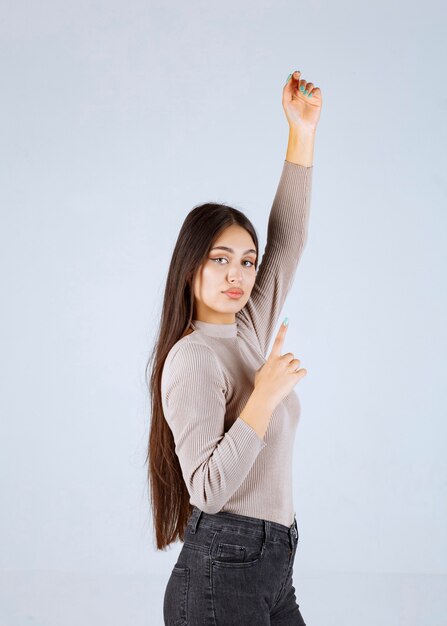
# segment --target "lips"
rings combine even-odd
[[[227,293],[233,295],[242,295],[243,293],[243,291],[239,289],[230,289],[228,290],[227,290],[223,293]]]

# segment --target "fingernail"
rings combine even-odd
[[[283,321],[283,325],[286,326],[287,326],[289,321],[287,316],[286,318],[285,316],[285,319]]]
[[[286,83],[287,83],[292,75],[292,74],[291,72],[287,78]]]

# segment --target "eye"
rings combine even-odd
[[[217,262],[219,264],[223,264],[218,262],[222,259],[225,259],[226,261],[226,257],[219,257],[215,259],[210,259],[213,261]],[[244,263],[248,263],[251,264],[247,267],[251,267],[254,266],[254,263],[249,260],[245,260]]]

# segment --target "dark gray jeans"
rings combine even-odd
[[[185,541],[166,587],[163,608],[165,626],[306,626],[296,600],[292,578],[294,561],[299,538],[296,517],[290,528],[275,522],[226,512],[207,514],[194,507],[185,532]]]

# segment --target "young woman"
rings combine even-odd
[[[242,212],[226,205],[210,203],[197,206],[188,214],[177,238],[167,278],[159,336],[151,360],[155,357],[150,382],[152,416],[148,450],[148,471],[157,550],[162,550],[178,539],[184,543],[168,582],[164,598],[164,624],[171,626],[224,626],[305,625],[296,600],[292,577],[298,534],[292,487],[292,453],[301,404],[293,388],[307,373],[293,353],[281,354],[288,326],[282,323],[269,354],[265,356],[280,312],[293,283],[296,269],[307,239],[315,133],[322,106],[321,90],[300,77],[299,71],[289,75],[281,97],[289,128],[289,141],[280,181],[269,217],[266,248],[258,269],[258,239],[253,225]]]

